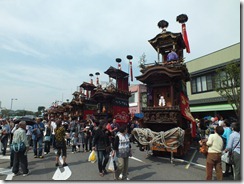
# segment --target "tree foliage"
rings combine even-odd
[[[144,68],[145,66],[145,64],[147,60],[146,61],[146,56],[144,52],[142,55],[143,56],[141,56],[139,61],[137,62],[139,62],[139,66],[140,68]]]
[[[216,71],[215,84],[215,89],[222,97],[226,98],[228,102],[232,107],[235,112],[238,119],[239,119],[240,115],[241,94],[240,87],[241,77],[240,70],[240,66],[239,62],[232,62],[234,63],[227,64],[225,67],[217,69]]]
[[[23,110],[18,110],[14,111],[9,109],[2,109],[1,112],[1,116],[5,118],[17,116],[33,115],[36,115],[36,113],[31,111]]]
[[[38,108],[38,112],[44,111],[45,109],[45,107],[43,106],[39,106]]]

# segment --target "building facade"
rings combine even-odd
[[[141,112],[142,107],[146,107],[147,91],[146,86],[142,84],[136,84],[134,85],[129,86],[129,90],[131,93],[131,97],[129,99],[129,110],[131,115],[142,113]]]
[[[215,90],[215,83],[214,78],[216,73],[216,69],[220,68],[226,65],[231,62],[240,62],[240,43],[237,43],[228,47],[190,61],[186,62],[187,67],[190,74],[191,80],[187,84],[187,90],[188,96],[190,103],[190,109],[194,117],[199,118],[206,116],[215,116],[218,114],[222,115],[225,118],[230,117],[236,117],[232,107],[225,98],[221,97]]]

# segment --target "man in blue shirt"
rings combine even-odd
[[[225,151],[232,151],[233,153],[234,171],[234,180],[240,180],[240,168],[241,162],[240,157],[241,159],[240,152],[240,124],[235,122],[236,123],[232,123],[232,127],[233,133],[231,133],[229,139],[227,143],[227,146]]]
[[[230,122],[228,120],[224,120],[221,124],[222,127],[223,125],[224,131],[224,132],[222,136],[224,141],[224,149],[226,149],[228,141],[229,141],[230,134],[232,133],[232,129],[230,127]],[[224,177],[229,175],[229,171],[231,168],[231,172],[233,175],[233,171],[231,165],[232,164],[227,163],[225,163],[226,167],[225,165],[225,173],[223,175]]]
[[[43,158],[42,151],[43,153],[43,145],[42,147],[43,141],[43,131],[45,130],[45,126],[44,125],[40,118],[37,118],[36,121],[38,123],[34,124],[32,132],[33,146],[34,158],[40,157],[38,158]],[[37,147],[38,145],[38,149]]]

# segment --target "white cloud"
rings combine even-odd
[[[0,92],[0,101],[4,104],[8,104],[11,98],[17,96],[19,100],[15,103],[17,107],[26,106],[36,109],[40,102],[47,104],[62,96],[62,93],[68,96],[84,81],[89,81],[89,73],[101,72],[101,80],[107,81],[108,77],[103,73],[110,66],[116,66],[115,58],[119,57],[123,60],[122,69],[128,72],[128,62],[125,55],[131,54],[134,58],[133,62],[134,76],[139,75],[138,62],[141,55],[145,52],[148,63],[153,62],[157,59],[157,54],[148,41],[161,31],[157,26],[158,21],[164,19],[169,22],[168,30],[174,32],[181,32],[181,25],[174,20],[181,13],[187,14],[189,18],[187,25],[188,36],[191,49],[191,54],[184,54],[187,61],[218,50],[240,41],[240,2],[236,0],[208,0],[204,1],[186,0],[182,1],[176,0],[169,1],[161,0],[125,0],[121,1],[107,0],[102,1],[98,0],[85,1],[75,0],[70,1],[62,0],[30,0],[12,1],[2,0],[0,4],[0,52],[1,76],[0,81],[2,86]]]
[[[19,53],[25,55],[37,57],[47,57],[46,55],[41,53],[30,46],[32,45],[27,45],[26,43],[21,41],[14,38],[7,38],[7,37],[1,40],[4,42],[0,43],[0,48],[13,52]]]

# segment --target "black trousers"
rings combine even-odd
[[[106,169],[106,166],[109,160],[109,152],[108,152],[105,150],[97,150],[98,164],[98,168],[100,173],[102,173],[102,171]]]
[[[1,140],[2,144],[2,155],[5,156],[6,154],[6,152],[8,140],[9,135],[7,133],[6,136],[5,134]]]
[[[28,166],[27,155],[25,155],[25,151],[21,151],[17,152],[14,152],[14,154],[13,167],[12,172],[16,174],[19,172],[19,166],[20,166],[23,172],[23,174],[27,174],[29,170],[28,171]]]
[[[14,151],[12,150],[10,150],[10,167],[13,167],[14,157]]]
[[[44,144],[44,152],[49,153],[50,151],[50,146],[51,142],[49,141],[45,141]]]
[[[87,151],[91,151],[92,149],[92,137],[90,136],[88,137],[87,137],[84,139],[85,143],[84,142],[85,146],[85,150]]]

